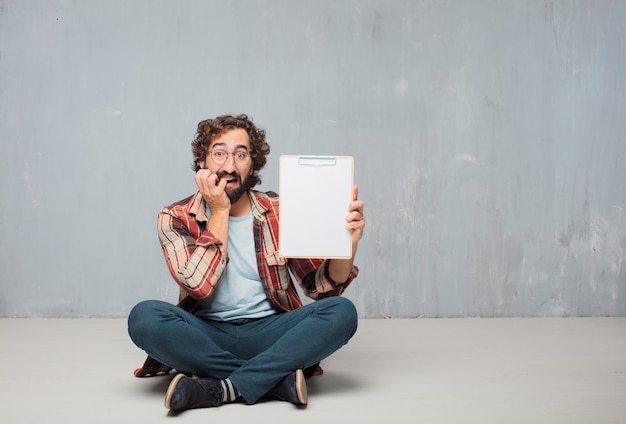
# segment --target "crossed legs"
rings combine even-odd
[[[241,394],[246,403],[255,403],[285,377],[297,370],[310,367],[318,363],[346,344],[356,331],[357,325],[356,307],[347,299],[340,296],[322,299],[292,311],[258,319],[235,323],[214,321],[198,317],[178,307],[162,301],[144,301],[135,306],[128,317],[129,334],[134,343],[155,359],[181,372],[218,379],[229,379]]]

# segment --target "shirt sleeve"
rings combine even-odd
[[[196,299],[207,299],[213,292],[223,274],[228,261],[221,242],[208,229],[202,229],[192,217],[178,215],[175,210],[165,208],[158,214],[158,235],[170,274],[184,291],[190,296]]]
[[[331,260],[315,259],[292,259],[290,262],[290,269],[296,280],[307,296],[315,300],[327,297],[341,295],[359,273],[358,267],[354,266],[347,280],[343,282],[336,282],[330,278],[328,267]]]

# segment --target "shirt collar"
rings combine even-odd
[[[257,192],[249,189],[248,194],[250,198],[251,204],[252,213],[254,218],[259,221],[265,221],[265,215],[268,210],[268,206],[266,203],[266,199],[257,196]]]

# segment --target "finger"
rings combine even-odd
[[[362,220],[359,221],[352,221],[347,223],[345,227],[346,230],[351,233],[362,233],[364,229],[366,223]]]
[[[364,205],[364,201],[357,200],[351,202],[348,209],[349,213],[358,212],[359,214],[363,214]]]
[[[359,221],[364,219],[363,214],[357,209],[353,209],[346,217],[346,221],[349,222],[355,221]]]
[[[354,185],[353,188],[353,201],[356,201],[358,198],[358,185]]]
[[[210,175],[210,171],[209,171],[205,169],[201,169],[196,172],[194,179],[199,189],[202,189],[206,187],[206,183],[208,178]]]
[[[206,169],[201,169],[197,171],[195,175],[196,179],[202,178],[206,178],[210,175],[210,171]]]
[[[209,174],[207,180],[208,187],[213,187],[217,186],[219,181],[219,176],[218,178],[217,174]]]

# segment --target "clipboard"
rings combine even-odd
[[[281,256],[291,258],[350,258],[352,254],[352,246],[350,234],[345,228],[349,204],[352,200],[354,180],[354,158],[349,156],[281,155],[280,160],[279,183],[280,207],[279,252]]]

